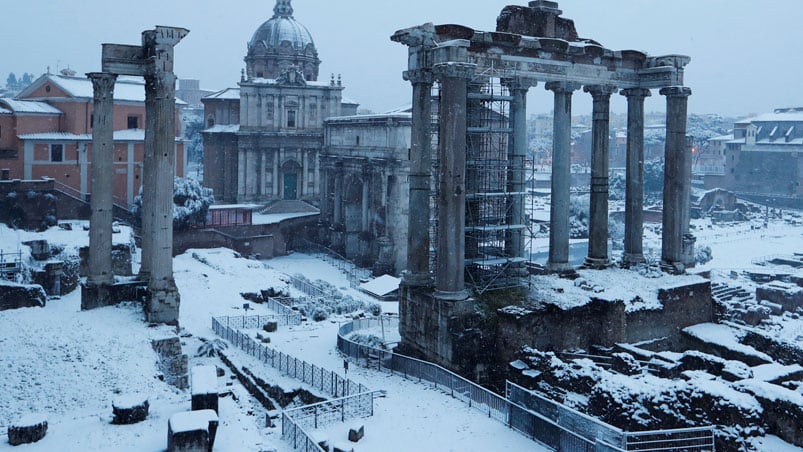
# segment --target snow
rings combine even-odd
[[[754,379],[749,379],[745,380],[741,380],[734,385],[740,389],[755,395],[755,396],[775,402],[785,402],[799,406],[803,406],[803,395],[783,387]]]
[[[218,419],[217,414],[212,409],[206,409],[202,410],[180,412],[170,416],[169,422],[170,428],[173,433],[186,432],[201,430],[208,431],[210,421],[214,421]]]
[[[59,115],[63,114],[60,110],[44,102],[34,101],[16,100],[8,98],[2,98],[0,101],[16,113],[39,114],[52,114]]]
[[[113,398],[112,406],[116,408],[128,409],[136,407],[145,404],[143,403],[148,401],[148,397],[136,394],[126,394]]]
[[[215,366],[209,365],[198,365],[191,368],[191,380],[190,378],[192,393],[193,395],[204,394],[217,394],[217,376]]]
[[[752,367],[754,379],[761,381],[771,381],[799,372],[803,372],[803,368],[800,364],[786,365],[775,363],[770,363]]]
[[[739,339],[745,334],[730,326],[722,324],[706,323],[686,327],[683,331],[694,337],[698,338],[706,342],[714,343],[723,347],[746,355],[753,356],[768,362],[773,361],[770,357],[764,353],[756,350],[754,348],[740,343]]]
[[[282,213],[266,214],[254,213],[252,216],[252,224],[276,224],[289,219],[307,217],[317,215],[319,215],[319,212],[298,212],[294,213]]]
[[[382,297],[398,289],[401,282],[401,279],[386,274],[359,285],[359,288],[364,291],[370,294],[378,297]]]
[[[21,427],[33,426],[45,423],[47,422],[47,416],[43,413],[29,413],[22,416],[17,420],[13,424],[14,426]]]
[[[662,309],[662,305],[658,298],[658,290],[705,282],[700,276],[692,275],[674,276],[661,273],[657,278],[644,277],[635,270],[612,268],[603,272],[592,270],[577,270],[578,276],[586,282],[581,285],[576,285],[574,281],[554,275],[535,276],[532,278],[535,296],[531,295],[531,299],[536,298],[540,301],[556,305],[562,309],[569,309],[585,305],[593,298],[609,301],[622,300],[625,304],[626,313],[641,310],[657,310]]]

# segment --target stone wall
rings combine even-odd
[[[44,289],[39,285],[27,285],[17,284],[0,280],[0,310],[16,309],[26,307],[44,307],[46,303],[46,295]]]
[[[623,340],[627,342],[638,342],[662,337],[666,337],[671,347],[679,349],[683,341],[681,330],[686,327],[691,325],[713,321],[713,302],[710,281],[697,283],[671,288],[659,289],[658,298],[663,305],[663,309],[657,310],[643,310],[626,313],[626,328]]]
[[[171,337],[152,341],[152,346],[159,358],[159,367],[163,374],[165,382],[180,389],[186,389],[189,387],[188,370],[188,356],[182,353],[181,343],[179,337]]]
[[[515,356],[524,345],[541,350],[557,351],[578,349],[589,350],[593,344],[612,345],[625,339],[626,322],[625,307],[622,301],[608,301],[592,299],[588,304],[570,309],[564,310],[550,304],[536,310],[524,310],[520,311],[503,309],[498,312],[499,328],[496,343],[497,356],[506,362],[515,360]]]

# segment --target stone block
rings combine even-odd
[[[357,442],[363,438],[364,436],[364,427],[365,426],[361,425],[357,427],[350,428],[348,435],[348,437],[349,441],[353,442]]]
[[[278,322],[274,321],[269,321],[264,324],[263,329],[264,331],[269,333],[274,332],[276,332],[278,328]]]
[[[332,448],[332,452],[354,452],[354,448],[350,445],[346,444],[334,444]]]
[[[211,365],[194,366],[191,374],[192,378],[191,405],[193,411],[198,410],[210,409],[218,413],[218,407],[217,374],[215,367]]]
[[[211,452],[213,449],[216,432],[218,425],[218,418],[215,412],[211,410],[199,410],[197,411],[183,412],[177,413],[171,416],[168,422],[168,429],[167,448],[168,452]]]
[[[642,373],[642,367],[638,361],[633,356],[628,353],[620,352],[622,353],[613,353],[611,356],[611,369],[625,375],[637,375]]]
[[[147,398],[135,396],[123,396],[114,400],[112,404],[113,414],[112,424],[118,424],[122,425],[138,423],[146,419],[148,415],[149,405]]]
[[[32,414],[23,417],[10,425],[8,429],[8,442],[13,446],[37,442],[43,438],[46,434],[48,426],[47,420],[42,415]]]
[[[0,280],[0,310],[16,309],[26,307],[44,307],[46,303],[46,294],[43,288],[39,285],[23,285]]]

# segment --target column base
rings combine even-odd
[[[178,325],[179,316],[180,296],[177,288],[173,282],[166,288],[155,289],[151,288],[148,289],[149,297],[147,301],[145,310],[146,320],[151,323],[162,323],[170,325]]]
[[[415,273],[405,271],[402,276],[402,280],[401,284],[409,286],[430,286],[434,284],[434,281],[432,277],[429,273]]]
[[[621,265],[622,268],[628,268],[642,264],[646,263],[645,257],[640,253],[625,253],[622,258]]]
[[[612,265],[610,260],[607,258],[597,258],[587,257],[584,262],[581,268],[588,269],[592,269],[599,270],[608,268]]]
[[[88,283],[89,282],[81,284],[81,310],[89,310],[102,307],[110,306],[116,303],[113,296],[111,288],[111,284],[104,284]]]
[[[561,273],[574,272],[574,267],[570,263],[566,262],[547,262],[546,267],[546,273]]]
[[[448,301],[462,301],[467,300],[470,296],[470,292],[464,289],[457,291],[434,291],[433,297],[439,300]]]
[[[680,275],[685,273],[685,265],[681,262],[671,262],[662,260],[660,264],[661,270],[666,273],[676,275]]]

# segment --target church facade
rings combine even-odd
[[[258,28],[249,42],[245,59],[246,67],[237,88],[230,88],[203,98],[205,123],[204,138],[204,185],[213,189],[218,200],[229,203],[251,202],[267,204],[279,200],[301,200],[318,205],[322,190],[319,158],[324,142],[324,118],[356,114],[357,104],[343,101],[341,80],[317,81],[320,61],[311,33],[294,18],[290,0],[277,0],[272,17]]]

